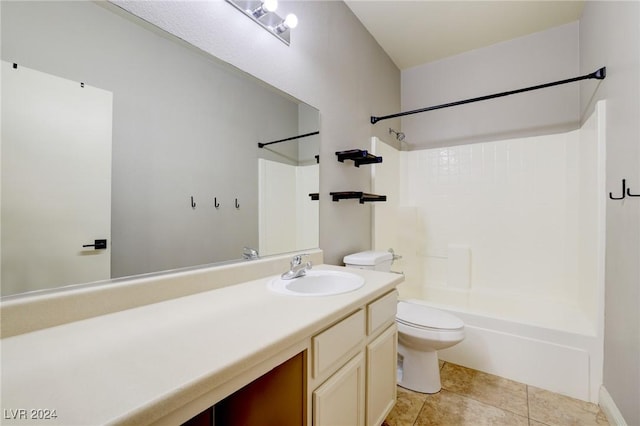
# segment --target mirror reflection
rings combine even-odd
[[[318,246],[318,202],[308,194],[318,193],[318,134],[258,148],[258,144],[319,131],[319,111],[257,80],[105,2],[2,2],[2,246],[2,296],[68,285],[241,259],[246,246],[263,256]]]

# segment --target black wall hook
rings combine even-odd
[[[626,180],[624,179],[622,179],[622,196],[620,197],[613,197],[612,193],[610,191],[609,195],[610,199],[617,200],[621,200],[625,198],[626,186]]]
[[[238,202],[238,200],[236,197],[235,202],[235,208],[238,209],[240,208],[240,206]]]
[[[626,191],[626,195],[630,197],[640,197],[640,194],[633,194],[631,193],[629,188],[627,188]]]
[[[217,201],[217,197],[214,197],[214,206],[216,209],[220,207],[220,205]]]
[[[191,197],[191,206],[194,210],[196,207],[196,202],[195,204],[194,199],[192,195]]]

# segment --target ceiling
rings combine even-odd
[[[585,1],[552,1],[548,0],[530,1],[519,0],[513,1],[469,1],[447,0],[443,1],[421,0],[346,0],[344,1],[401,70],[529,34],[574,21],[579,20]]]

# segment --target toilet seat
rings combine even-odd
[[[429,330],[454,331],[464,329],[464,322],[460,319],[453,315],[424,305],[405,301],[398,301],[396,319],[400,323],[410,327]]]

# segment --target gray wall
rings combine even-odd
[[[324,250],[326,263],[340,264],[343,256],[351,252],[371,248],[371,207],[353,200],[331,201],[329,191],[370,190],[370,172],[366,167],[356,168],[351,164],[336,162],[335,151],[368,147],[372,133],[384,137],[387,126],[371,127],[369,116],[396,112],[400,105],[400,83],[399,70],[354,16],[344,3],[335,1],[282,1],[278,11],[282,16],[291,11],[299,17],[299,25],[291,36],[291,46],[286,46],[224,1],[204,2],[116,2],[141,17],[168,30],[185,40],[319,109],[321,117],[320,206],[320,247]],[[392,120],[388,125],[396,126],[400,123]]]
[[[592,110],[594,102],[601,99],[607,99],[607,190],[617,195],[621,190],[621,180],[625,178],[633,193],[640,193],[640,3],[636,1],[627,2],[615,1],[588,1],[585,6],[580,23],[580,58],[582,71],[587,72],[603,65],[607,65],[607,77],[595,92],[585,85],[581,94],[581,112]],[[629,425],[640,425],[640,285],[640,199],[628,198],[622,201],[607,200],[606,247],[605,330],[604,355],[604,386],[612,397]]]
[[[257,158],[289,159],[297,164],[297,143],[278,145],[277,151],[285,156],[257,148],[256,143],[293,136],[298,132],[298,104],[263,84],[248,80],[247,76],[178,41],[122,16],[122,10],[115,13],[92,2],[2,2],[2,56],[5,60],[111,91],[114,95],[112,214],[112,276],[116,277],[239,258],[244,246],[258,247],[258,189]],[[222,206],[216,210],[212,204],[215,196]],[[198,203],[195,210],[190,207],[190,196]],[[237,196],[241,209],[233,208]]]
[[[530,35],[507,41],[408,69],[402,71],[402,110],[407,111],[536,85],[579,76],[579,24],[575,22]],[[406,133],[407,149],[455,145],[560,132],[577,128],[579,124],[579,84],[570,84],[464,105],[407,116],[402,119],[402,131]]]

